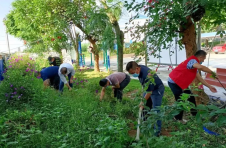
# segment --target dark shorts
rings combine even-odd
[[[55,77],[50,78],[50,86],[53,87],[54,87],[54,89],[58,90],[59,89],[60,77],[59,76],[55,76]]]

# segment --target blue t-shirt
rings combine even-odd
[[[151,70],[149,70],[151,69],[143,65],[139,65],[141,69],[140,72],[139,77],[138,75],[139,80],[143,87],[144,85],[144,84],[148,82],[149,78],[147,77]],[[154,74],[154,76],[153,76],[155,80],[155,84],[150,83],[148,89],[145,91],[155,91],[153,90],[158,89],[159,86],[164,84],[162,83],[161,79],[156,75],[158,74]]]
[[[187,69],[194,69],[193,65],[197,63],[198,63],[195,59],[191,59],[187,64]],[[168,82],[173,83],[175,83],[169,76],[168,81]],[[198,70],[197,71],[198,73]]]
[[[41,70],[40,74],[41,72],[41,77],[43,80],[44,81],[47,79],[54,78],[52,77],[58,76],[58,74],[59,66],[50,66],[52,67],[48,67],[42,70]]]

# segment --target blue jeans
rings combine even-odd
[[[153,92],[152,90],[152,93],[149,99],[147,100],[146,105],[148,107],[153,111],[157,111],[157,113],[159,113],[159,109],[156,108],[159,107],[160,107],[162,103],[162,100],[164,93],[165,88],[163,84],[159,86],[157,90],[156,88]],[[157,120],[157,130],[156,127],[156,126],[155,124],[154,129],[156,129],[157,131],[155,134],[158,135],[160,133],[161,129],[161,124],[162,126],[161,120]],[[143,111],[143,117],[149,112],[147,111]],[[147,93],[144,93],[144,97],[146,94]],[[145,117],[144,120],[146,120]]]
[[[62,92],[63,92],[64,84],[65,83],[61,80],[60,79],[59,91]],[[71,82],[70,84],[71,74],[70,72],[68,75],[69,82],[68,82],[70,87],[71,87],[72,89],[73,85]]]

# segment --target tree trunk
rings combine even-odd
[[[76,67],[80,68],[79,67],[79,56],[78,45],[78,41],[79,33],[76,33],[76,31],[74,35],[75,37],[74,39],[72,33],[69,29],[69,34],[72,42],[73,44],[74,49],[76,54]]]
[[[79,68],[80,67],[79,62],[79,53],[78,48],[79,44],[78,41],[79,35],[80,34],[76,33],[76,40],[75,38],[76,42],[75,40],[76,47],[75,45],[76,59],[76,66]]]
[[[147,48],[147,42],[145,41],[143,41],[144,51],[145,49],[145,56],[144,54],[145,58],[144,56],[145,60],[145,66],[147,66],[148,57]]]
[[[120,29],[118,21],[116,17],[116,14],[112,13],[111,11],[107,11],[107,16],[108,14],[109,19],[111,22],[116,32],[117,41],[118,49],[118,56],[117,54],[118,58],[117,62],[118,68],[118,72],[123,72],[123,54],[124,38],[124,34]],[[106,0],[101,0],[102,5],[106,8],[104,9],[113,9],[110,7],[108,7]]]
[[[78,41],[76,40],[75,42],[73,39],[73,44],[76,55],[76,67],[80,68],[79,67],[79,56],[78,45]]]
[[[117,39],[118,51],[118,56],[117,54],[118,58],[117,60],[118,68],[118,72],[123,72],[123,52],[124,38],[124,34],[120,29],[119,25],[117,21],[116,20],[113,24],[114,28],[116,32]]]
[[[197,41],[197,49],[200,50],[201,50],[201,20],[198,25],[198,26],[197,30],[198,28]]]
[[[182,42],[185,46],[186,52],[186,57],[188,58],[193,55],[194,55],[197,50],[196,37],[196,32],[194,22],[193,24],[190,18],[188,18],[187,21],[186,25],[186,29],[184,30],[183,31],[183,35]],[[197,95],[199,96],[195,97],[196,99],[196,104],[198,105],[202,103],[207,104],[209,101],[209,99],[207,95],[204,91],[204,90],[197,91],[193,89],[193,91],[192,89],[193,94]],[[191,85],[195,84],[195,86],[198,86],[199,82],[200,83],[196,78],[192,83]],[[181,30],[182,32],[182,29]]]
[[[82,24],[76,24],[75,22],[76,27],[77,27],[84,33],[86,33],[84,34],[88,37],[87,38],[92,45],[93,47],[93,49],[91,49],[91,53],[92,52],[94,56],[94,61],[95,59],[94,63],[95,63],[94,67],[94,71],[100,72],[98,71],[100,71],[99,66],[99,52],[97,48],[96,41],[96,40],[91,38],[93,37],[89,35],[88,34],[83,28],[81,25]]]
[[[78,43],[77,41],[77,46],[74,46],[76,54],[76,67],[80,68],[79,67],[79,54],[78,47]]]
[[[91,43],[93,47],[94,48],[90,51],[93,53],[94,57],[94,64],[95,62],[94,67],[94,71],[99,72],[100,72],[99,65],[99,52],[97,48],[97,46],[95,42],[91,42]]]
[[[99,54],[95,54],[94,57],[95,60],[94,71],[99,72],[100,72],[99,65]]]

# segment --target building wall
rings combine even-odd
[[[144,40],[142,39],[145,37],[144,33],[141,33],[140,35],[140,39],[136,39],[138,40],[134,39],[132,39],[131,34],[135,34],[135,29],[136,31],[135,27],[139,24],[141,26],[143,26],[145,23],[147,19],[137,19],[133,20],[130,24],[132,24],[129,26],[134,28],[129,31],[130,32],[125,33],[127,30],[123,29],[121,30],[124,32],[124,42],[126,43],[130,43],[131,39],[134,43],[135,40],[138,41]]]

